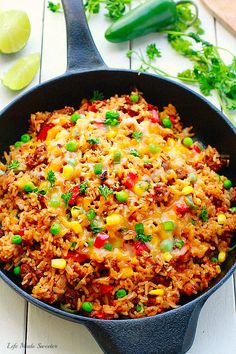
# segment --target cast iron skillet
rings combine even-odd
[[[22,95],[0,113],[0,154],[11,144],[18,140],[21,134],[27,132],[29,115],[33,112],[58,109],[66,106],[78,106],[82,97],[90,97],[94,89],[98,89],[108,96],[115,94],[129,93],[132,88],[137,87],[148,101],[161,107],[171,102],[176,106],[185,126],[193,125],[196,133],[201,140],[217,147],[221,153],[230,154],[231,163],[226,175],[235,182],[235,164],[236,160],[235,137],[236,130],[229,121],[212,105],[197,94],[183,86],[166,79],[144,73],[140,74],[134,71],[111,69],[107,68],[95,46],[86,23],[81,0],[64,0],[64,8],[66,16],[68,41],[68,66],[66,74],[42,84]],[[194,338],[199,312],[209,296],[227,280],[236,268],[236,252],[230,254],[223,266],[223,271],[207,290],[193,299],[183,302],[181,307],[162,314],[147,318],[139,319],[115,320],[104,320],[94,319],[68,313],[34,298],[21,288],[14,278],[0,267],[0,275],[5,282],[28,301],[39,307],[63,318],[85,325],[91,332],[105,353],[110,354],[168,354],[185,353],[191,346]]]

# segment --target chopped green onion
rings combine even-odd
[[[56,208],[60,206],[60,198],[57,196],[52,196],[51,200],[50,201],[50,206],[54,208]]]
[[[90,221],[94,220],[96,216],[96,211],[95,213],[94,209],[90,209],[87,213],[88,214],[86,214],[89,221]]]
[[[112,251],[113,248],[111,244],[110,243],[106,243],[105,245],[104,243],[104,249],[110,251]]]
[[[121,152],[119,151],[115,151],[113,155],[114,159],[114,163],[116,164],[120,164],[121,158]]]
[[[160,244],[160,249],[164,252],[171,252],[173,249],[173,239],[167,239],[163,240]]]
[[[137,132],[133,132],[132,137],[133,138],[137,140],[138,141],[140,141],[143,135],[143,133],[139,131],[135,131]]]
[[[172,221],[167,221],[163,223],[164,229],[166,231],[173,231],[175,228],[175,223]]]
[[[95,164],[94,168],[94,172],[97,176],[98,175],[102,174],[102,163],[97,163],[99,164]]]
[[[91,145],[95,145],[99,144],[99,138],[91,137],[88,139],[89,144]]]
[[[161,147],[155,144],[149,144],[149,146],[148,147],[150,152],[153,153],[159,153],[161,148],[159,148]]]

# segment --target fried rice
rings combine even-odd
[[[36,298],[51,304],[55,303],[64,310],[101,319],[136,318],[155,315],[178,306],[185,297],[190,298],[209,286],[210,281],[221,272],[221,264],[225,261],[236,225],[235,203],[236,191],[229,179],[216,173],[228,162],[228,158],[222,157],[213,146],[204,146],[195,138],[191,127],[183,128],[174,106],[170,104],[162,109],[146,102],[141,93],[134,91],[131,95],[115,96],[108,99],[94,100],[84,99],[77,109],[69,107],[51,112],[31,114],[29,132],[21,137],[20,141],[10,147],[10,152],[4,154],[6,162],[0,164],[0,261],[3,267],[21,281],[22,286]]]

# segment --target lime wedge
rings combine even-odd
[[[30,22],[28,16],[25,12],[16,10],[9,10],[7,11],[0,12],[0,52],[7,54],[15,53],[21,50],[26,44],[30,35],[31,27]]]
[[[2,79],[3,85],[10,89],[14,91],[18,91],[21,90],[30,84],[30,83],[34,78],[37,73],[38,70],[40,65],[40,54],[36,53],[35,54],[31,54],[22,58],[19,59],[9,70],[3,77]]]

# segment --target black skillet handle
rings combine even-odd
[[[101,347],[105,354],[181,354],[186,353],[193,343],[199,314],[205,300],[200,300],[193,304],[190,303],[185,306],[158,316],[151,317],[140,320],[108,321],[107,320],[85,323],[98,343]]]
[[[84,10],[83,1],[81,0],[62,0],[65,15],[67,31],[67,71],[78,71],[76,72],[92,69],[106,68],[106,66],[96,47],[90,32],[87,22]]]

